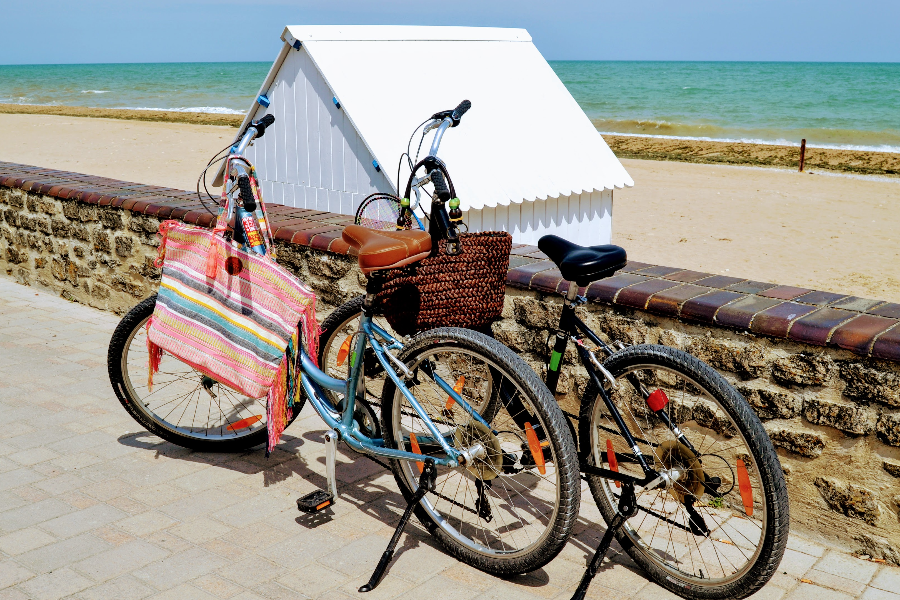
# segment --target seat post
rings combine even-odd
[[[571,281],[567,281],[568,285],[569,285],[566,297],[567,301],[572,302],[576,299],[578,290],[578,286],[575,282]]]
[[[364,315],[370,314],[376,303],[376,296],[381,287],[381,278],[379,272],[374,272],[368,276],[366,286],[366,294],[363,301],[362,309]]]

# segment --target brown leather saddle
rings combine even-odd
[[[356,225],[347,225],[342,234],[343,240],[358,252],[359,265],[364,275],[368,275],[374,271],[393,269],[409,265],[430,256],[432,248],[432,240],[429,233],[421,230],[375,230]]]

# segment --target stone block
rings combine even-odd
[[[688,352],[718,369],[736,373],[745,379],[764,377],[768,369],[768,362],[763,348],[756,343],[746,343],[707,335],[693,339],[688,348]]]
[[[879,437],[884,442],[893,446],[900,446],[900,414],[883,414],[878,421],[876,427],[876,431]]]
[[[800,411],[803,404],[801,399],[793,393],[763,388],[755,388],[745,385],[738,385],[737,389],[747,400],[761,419],[789,419],[795,417]]]
[[[900,376],[891,371],[867,367],[861,362],[842,362],[839,366],[840,376],[847,384],[844,390],[844,394],[849,397],[867,402],[876,401],[895,407],[900,407]]]
[[[831,477],[817,477],[814,482],[826,504],[833,510],[852,518],[860,519],[871,525],[876,525],[880,516],[880,508],[877,501],[877,496],[869,489]]]
[[[887,539],[865,533],[861,533],[853,538],[860,546],[857,552],[860,554],[865,554],[877,559],[882,559],[896,565],[900,565],[900,544],[896,543]]]
[[[7,197],[8,203],[11,207],[18,208],[25,208],[25,192],[15,189],[10,192]]]
[[[547,329],[556,328],[559,322],[560,314],[562,303],[554,301],[546,301],[531,297],[517,297],[513,299],[515,320],[519,323],[528,327],[533,328]]]
[[[94,245],[93,246],[95,251],[107,253],[111,252],[111,246],[109,234],[102,230],[98,230],[93,232],[92,236]]]
[[[357,259],[328,253],[308,253],[307,260],[308,269],[310,274],[328,279],[340,279],[349,273],[357,263]]]
[[[69,221],[62,219],[51,219],[51,234],[58,237],[70,237],[72,233],[72,225]]]
[[[900,478],[900,463],[885,460],[882,464],[883,469],[889,474],[894,477]]]
[[[130,257],[133,252],[133,239],[127,236],[115,236],[115,250],[117,255],[124,258]]]
[[[870,433],[875,429],[876,415],[873,409],[852,404],[833,402],[814,397],[805,399],[803,406],[803,415],[810,423],[833,427],[854,435],[865,435]]]
[[[26,262],[29,258],[28,252],[26,250],[20,249],[11,245],[6,248],[6,260],[13,264],[20,264]]]
[[[809,458],[815,458],[821,455],[825,447],[825,439],[819,433],[812,432],[801,431],[781,426],[779,427],[767,428],[767,432],[772,440],[773,444],[790,452]]]
[[[822,385],[830,381],[838,369],[833,360],[826,354],[800,353],[781,358],[775,361],[772,366],[772,376],[781,383],[801,385],[801,386]]]
[[[110,209],[106,209],[99,212],[100,221],[103,226],[112,229],[123,229],[123,220],[121,211]]]
[[[84,204],[79,202],[68,201],[63,203],[63,215],[72,220],[84,222],[93,221],[97,221],[99,217],[99,211],[97,206]]]

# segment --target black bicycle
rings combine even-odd
[[[555,236],[542,237],[539,248],[554,262],[569,283],[552,349],[548,346],[547,387],[555,392],[570,341],[589,379],[577,414],[567,413],[578,448],[580,468],[608,528],[574,596],[583,598],[614,538],[656,583],[688,599],[744,598],[759,590],[775,574],[788,540],[789,512],[786,486],[776,452],[759,419],[739,392],[712,368],[684,351],[660,345],[627,345],[615,340],[605,342],[576,315],[578,307],[587,301],[577,290],[613,274],[627,263],[626,250],[612,245],[584,247]],[[362,303],[361,296],[337,308],[324,322],[320,345],[320,364],[327,369],[343,355],[339,348],[358,326]],[[385,222],[396,220],[396,227],[412,226],[403,213],[410,201],[397,199]],[[406,192],[426,178],[416,178],[417,167],[425,165],[416,160]],[[426,165],[441,172],[449,180],[445,165]]]

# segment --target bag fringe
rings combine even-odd
[[[149,332],[152,320],[152,316],[147,322],[146,328],[147,336],[148,364],[148,391],[152,393],[153,387],[153,377],[155,373],[159,371],[163,350],[149,339]]]

